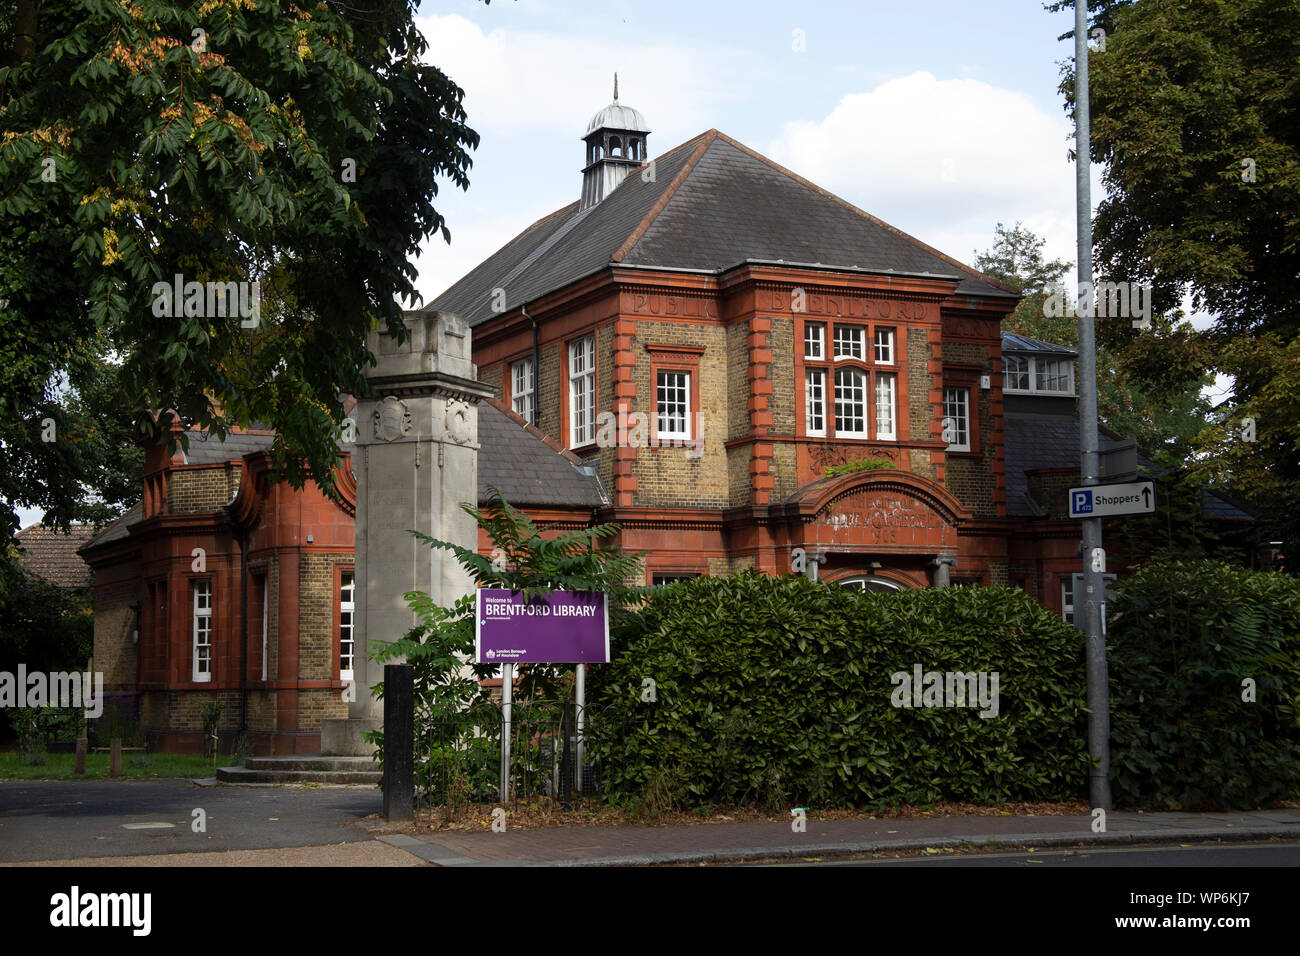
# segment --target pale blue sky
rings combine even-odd
[[[613,71],[620,75],[620,102],[640,109],[651,128],[650,155],[658,155],[710,128],[716,128],[964,262],[991,244],[995,223],[1021,220],[1047,238],[1049,254],[1074,260],[1074,168],[1066,159],[1071,131],[1058,92],[1060,61],[1073,55],[1072,43],[1055,39],[1072,26],[1072,13],[1050,14],[1034,1],[982,3],[917,0],[909,4],[863,2],[652,3],[446,0],[421,4],[420,21],[431,46],[428,57],[465,89],[470,126],[481,134],[467,193],[444,191],[438,203],[454,236],[451,247],[435,239],[420,260],[420,289],[427,299],[440,292],[524,227],[578,197],[586,121],[611,100]]]

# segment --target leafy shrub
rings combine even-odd
[[[17,748],[21,765],[40,766],[46,764],[46,738],[41,720],[42,708],[23,707],[14,709],[13,725],[17,735]]]
[[[591,757],[605,769],[606,786],[662,805],[742,802],[775,805],[878,806],[952,799],[983,803],[1071,798],[1082,793],[1087,773],[1082,635],[1020,591],[998,588],[924,589],[894,594],[862,593],[800,577],[764,577],[751,572],[739,576],[695,578],[653,595],[637,621],[619,633],[612,664],[593,669],[591,695],[603,718],[591,726]],[[998,717],[982,719],[977,708],[906,708],[893,706],[891,674],[912,672],[915,663],[925,672],[999,672]],[[655,681],[655,702],[643,701],[644,678]]]
[[[841,464],[827,466],[825,470],[825,477],[835,477],[846,474],[855,473],[866,470],[892,469],[896,466],[894,462],[884,458],[874,458],[867,457],[850,460]]]
[[[205,747],[204,756],[214,756],[218,746],[217,731],[225,706],[218,700],[210,700],[204,703],[200,711]]]
[[[426,801],[454,807],[463,802],[488,798],[499,786],[501,713],[481,681],[500,674],[499,665],[473,663],[475,595],[464,595],[449,607],[440,606],[426,593],[412,590],[404,595],[418,622],[398,641],[372,644],[368,656],[379,664],[401,659],[412,666],[415,698],[414,734],[416,794]],[[413,531],[414,536],[436,550],[448,551],[480,587],[509,589],[529,594],[544,594],[556,589],[605,591],[612,623],[636,616],[627,607],[639,601],[644,591],[624,583],[637,571],[639,555],[594,546],[599,539],[617,535],[618,525],[600,524],[546,536],[526,514],[512,507],[497,493],[480,509],[462,505],[495,547],[491,556]],[[565,699],[572,693],[572,665],[533,664],[518,668],[514,720],[519,724],[544,722],[527,709],[529,702]],[[534,779],[542,779],[540,739],[526,747],[515,745],[511,765],[515,772],[526,771],[531,761]],[[385,734],[379,729],[364,736],[377,747],[376,759],[383,767]],[[376,697],[383,699],[383,682],[375,686]]]
[[[1179,561],[1148,566],[1121,578],[1108,618],[1112,723],[1112,786],[1117,802],[1159,807],[1200,806],[1251,808],[1298,795],[1300,782],[1300,582],[1284,574],[1251,571],[1212,561]],[[1244,680],[1254,680],[1256,701],[1243,701]]]
[[[140,733],[140,723],[134,712],[134,700],[118,698],[108,698],[105,703],[104,713],[95,722],[95,740],[97,746],[108,746],[113,739],[121,739],[124,747],[138,745]]]

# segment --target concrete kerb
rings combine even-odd
[[[440,846],[402,835],[378,838],[438,866],[516,866],[607,867],[746,862],[765,859],[790,859],[804,857],[841,857],[883,852],[935,849],[962,849],[966,848],[1003,849],[1151,844],[1186,842],[1239,842],[1279,837],[1300,839],[1300,825],[1281,825],[1270,827],[1230,826],[1217,831],[1206,828],[1157,828],[1111,833],[1063,833],[975,835],[960,837],[908,838],[851,843],[813,844],[801,846],[757,847],[700,851],[676,851],[581,859],[536,861],[516,860],[482,861],[461,855]]]

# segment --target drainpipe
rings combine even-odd
[[[539,422],[540,386],[540,358],[539,327],[537,321],[527,315],[526,306],[522,306],[520,311],[524,317],[532,322],[533,333],[534,391],[530,424],[537,427]]]
[[[247,566],[248,532],[247,527],[241,527],[240,538],[241,602],[241,663],[240,682],[241,702],[240,737],[246,737],[247,733],[248,692],[247,681],[248,647],[248,570]]]

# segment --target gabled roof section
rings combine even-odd
[[[1010,332],[1004,330],[1001,334],[1002,338],[1001,347],[1003,352],[1032,353],[1046,353],[1063,356],[1078,356],[1077,350],[1019,334]]]
[[[431,307],[460,314],[473,328],[492,318],[493,290],[502,288],[509,311],[614,264],[721,272],[747,262],[773,262],[940,278],[958,282],[957,293],[1015,299],[1019,294],[861,210],[718,131],[712,129],[653,160],[654,179],[647,178],[645,169],[632,173],[601,203],[580,212],[576,202],[537,222],[431,302]]]
[[[487,399],[479,405],[478,499],[480,503],[488,501],[494,488],[499,490],[504,499],[514,506],[599,507],[609,503],[597,475],[584,471],[582,460],[549,439],[539,430],[495,399]]]

